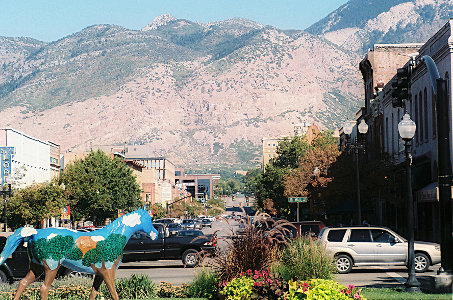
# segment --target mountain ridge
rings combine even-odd
[[[267,136],[290,135],[295,124],[306,121],[314,123],[322,129],[334,129],[340,126],[346,117],[351,117],[361,105],[363,85],[358,66],[366,47],[372,43],[406,41],[407,33],[411,33],[411,39],[427,38],[448,13],[451,4],[446,0],[388,1],[381,8],[378,1],[371,0],[366,3],[377,7],[368,18],[358,23],[344,21],[349,15],[358,13],[358,0],[352,0],[305,31],[297,30],[284,30],[239,18],[204,24],[167,15],[158,17],[139,31],[115,25],[94,25],[52,43],[46,43],[31,39],[0,38],[0,125],[12,127],[44,140],[50,140],[62,146],[62,150],[83,151],[100,144],[149,143],[153,148],[156,156],[165,156],[180,166],[192,167],[204,164],[255,166],[261,161],[261,139]],[[320,35],[313,35],[310,31],[320,30]]]

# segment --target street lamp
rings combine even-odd
[[[3,197],[4,203],[4,207],[3,211],[4,217],[4,232],[8,231],[7,230],[7,210],[6,206],[7,204],[6,195],[8,195],[10,199],[11,195],[11,188],[13,181],[13,177],[10,175],[9,174],[6,178],[6,182],[4,183],[8,184],[8,190],[3,190],[3,189],[0,191]],[[2,186],[3,188],[4,187],[3,183]]]
[[[358,154],[360,149],[364,150],[365,145],[360,141],[359,142],[356,137],[355,142],[351,142],[347,141],[347,145],[349,151],[354,150],[355,159],[356,165],[356,187],[357,191],[356,206],[356,217],[357,225],[361,225],[361,204],[360,195],[359,172],[359,164],[358,162],[359,158]],[[343,130],[346,135],[347,140],[352,133],[353,127],[349,120],[344,123]],[[363,118],[358,126],[357,125],[358,130],[358,134],[367,134],[368,126]]]
[[[405,155],[406,159],[405,163],[406,169],[406,194],[408,213],[408,228],[409,232],[408,251],[408,277],[405,284],[406,288],[406,292],[420,292],[420,284],[416,277],[415,270],[414,247],[414,217],[413,204],[411,180],[411,142],[416,130],[416,123],[410,119],[410,115],[406,112],[402,120],[398,125],[398,130],[401,137],[405,143]]]

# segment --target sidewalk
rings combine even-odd
[[[407,268],[403,267],[356,267],[348,274],[337,274],[335,280],[342,284],[347,286],[350,284],[360,287],[377,288],[405,288],[405,283],[408,277]],[[417,280],[421,285],[420,287],[422,291],[430,293],[431,286],[430,285],[430,277],[437,275],[438,265],[431,267],[429,271],[424,273],[416,273]]]

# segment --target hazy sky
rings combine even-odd
[[[132,0],[124,1],[106,0],[0,0],[0,36],[11,37],[31,37],[42,41],[49,42],[57,40],[95,24],[110,24],[119,25],[131,29],[141,29],[153,21],[155,17],[164,14],[170,14],[179,19],[186,19],[192,21],[207,22],[227,20],[236,17],[240,17],[252,20],[265,25],[271,25],[281,29],[305,29],[347,2],[347,0],[209,0]]]

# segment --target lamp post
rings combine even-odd
[[[351,142],[347,141],[347,146],[349,151],[354,151],[356,166],[356,187],[357,191],[356,206],[356,219],[357,225],[361,225],[361,205],[360,194],[359,171],[359,164],[358,162],[359,158],[358,154],[360,149],[364,150],[364,144],[356,138],[355,142]],[[357,125],[358,130],[358,134],[367,134],[368,126],[363,118],[358,126]],[[346,121],[343,127],[343,130],[347,137],[351,135],[353,127],[349,120]]]
[[[13,182],[13,177],[10,175],[8,175],[5,183],[8,184],[8,190],[3,190],[3,186],[4,186],[2,183],[2,190],[0,191],[3,197],[4,206],[3,210],[4,220],[4,232],[7,232],[7,207],[6,209],[7,201],[6,196],[11,197],[11,186]]]
[[[411,175],[411,142],[415,133],[416,128],[416,124],[410,119],[410,115],[406,112],[402,120],[398,125],[398,130],[401,137],[405,143],[405,153],[406,161],[405,159],[406,173],[406,195],[408,214],[408,228],[409,232],[408,249],[408,277],[405,284],[406,288],[406,292],[420,292],[420,284],[416,277],[415,270],[414,247],[414,211],[412,194]]]

